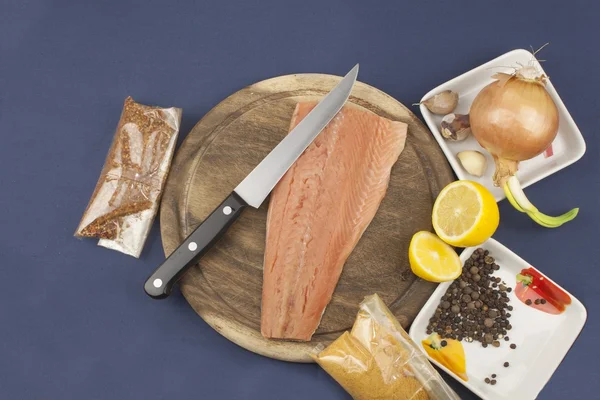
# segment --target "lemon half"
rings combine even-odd
[[[456,279],[462,273],[462,265],[459,257],[453,248],[438,238],[435,234],[425,231],[421,231],[414,234],[409,247],[409,261],[414,274],[426,280],[434,282],[442,282]]]
[[[440,193],[436,200],[433,208],[432,219],[433,226],[437,234],[444,242],[457,247],[468,247],[480,245],[492,236],[499,224],[499,210],[493,195],[483,186],[473,181],[461,180],[447,185]]]

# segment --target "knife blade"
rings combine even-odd
[[[341,109],[349,97],[360,67],[357,63],[346,75],[292,131],[276,146],[232,192],[182,243],[152,274],[145,282],[144,289],[149,296],[155,299],[161,299],[169,296],[173,286],[191,266],[195,265],[198,261],[218,240],[241,214],[244,208],[248,206],[258,208],[277,183],[305,150]]]

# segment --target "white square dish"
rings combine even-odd
[[[561,314],[549,314],[527,305],[517,298],[515,293],[516,275],[524,269],[534,268],[524,260],[494,239],[490,239],[480,247],[490,252],[500,267],[493,275],[500,278],[513,290],[508,294],[509,303],[513,308],[510,319],[511,328],[508,332],[509,341],[500,340],[500,347],[489,346],[485,348],[478,342],[461,342],[465,352],[467,381],[466,382],[435,360],[428,356],[429,360],[483,399],[496,400],[504,399],[519,400],[535,399],[552,375],[576,339],[584,325],[587,317],[586,309],[580,301],[542,274],[544,278],[553,283],[571,297],[571,302]],[[423,350],[422,341],[428,336],[426,332],[427,326],[441,299],[452,282],[446,282],[439,285],[415,319],[410,329],[409,334],[413,341]],[[466,248],[460,256],[463,265],[476,248]],[[483,381],[492,374],[496,374],[497,384],[492,386]],[[508,346],[513,343],[517,345],[514,350]],[[504,362],[509,362],[509,367],[503,367]]]
[[[552,146],[553,150],[553,155],[547,158],[542,154],[532,159],[520,163],[518,176],[522,186],[524,188],[577,161],[582,157],[586,149],[585,142],[582,135],[549,79],[545,87],[559,109],[559,127],[558,134]],[[505,198],[504,192],[499,188],[493,186],[492,177],[495,168],[491,155],[481,148],[475,139],[471,136],[463,141],[453,142],[445,140],[440,132],[440,126],[443,116],[431,113],[422,103],[420,109],[424,119],[446,156],[450,164],[458,178],[476,181],[487,187],[498,201]],[[462,114],[468,114],[472,102],[481,89],[493,81],[492,76],[498,72],[512,73],[511,67],[518,67],[519,64],[526,65],[532,61],[543,72],[542,66],[533,58],[532,52],[522,49],[517,49],[507,53],[491,61],[461,75],[433,89],[423,97],[423,101],[445,90],[451,90],[459,94],[459,104],[453,113]],[[486,155],[488,165],[485,174],[479,178],[468,174],[460,164],[456,154],[465,150],[477,150]]]

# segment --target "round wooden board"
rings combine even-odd
[[[445,157],[430,133],[414,114],[390,96],[364,83],[356,82],[349,101],[387,118],[406,122],[409,126],[406,146],[392,172],[388,191],[375,217],[347,261],[333,297],[311,342],[304,343],[267,340],[260,335],[262,271],[268,200],[258,210],[249,208],[224,236],[180,282],[182,293],[197,313],[218,332],[244,348],[268,357],[295,362],[311,362],[309,355],[318,343],[326,345],[352,326],[358,307],[364,296],[377,292],[405,327],[409,326],[436,286],[417,278],[411,273],[407,257],[409,241],[416,231],[431,229],[431,211],[434,199],[442,188],[454,179]],[[179,150],[173,163],[162,201],[161,214],[161,232],[165,254],[170,254],[184,239],[268,153],[288,132],[291,115],[297,102],[319,99],[336,85],[340,77],[317,74],[299,74],[279,77],[259,82],[237,92],[213,108],[192,130]]]

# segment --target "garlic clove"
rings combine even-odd
[[[456,107],[458,103],[458,93],[448,90],[446,90],[437,94],[430,98],[422,102],[428,110],[435,114],[445,115],[452,112]]]
[[[469,115],[455,114],[448,114],[442,119],[441,126],[441,133],[444,138],[448,140],[455,141],[461,141],[467,138],[471,133],[471,129],[469,119]]]
[[[465,170],[470,174],[477,177],[481,177],[485,173],[487,166],[487,161],[485,156],[481,152],[472,150],[466,150],[468,151],[458,152],[457,157]]]

